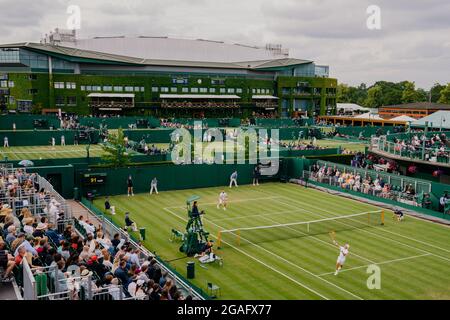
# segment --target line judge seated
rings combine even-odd
[[[137,226],[135,222],[131,220],[129,216],[130,214],[131,213],[127,212],[125,214],[125,226],[124,230],[127,231],[130,226],[132,229],[132,231],[138,231],[137,228]]]

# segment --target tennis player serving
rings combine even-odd
[[[347,242],[344,246],[340,246],[333,236],[332,235],[332,240],[334,245],[336,245],[339,249],[340,250],[339,255],[337,259],[336,266],[336,270],[334,274],[336,277],[342,268],[345,262],[346,258],[349,253],[349,250],[350,246]]]

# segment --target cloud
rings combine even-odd
[[[67,17],[66,9],[71,3],[81,7],[81,37],[117,35],[140,35],[211,39],[253,45],[263,45],[267,43],[278,43],[289,49],[292,57],[315,60],[318,64],[329,64],[332,76],[340,81],[355,85],[364,82],[370,84],[378,80],[399,81],[407,79],[416,82],[418,87],[428,88],[437,81],[443,83],[450,82],[450,50],[450,20],[448,16],[450,5],[448,0],[278,0],[232,0],[228,1],[210,0],[125,0],[121,1],[99,0],[0,0],[0,44],[25,41],[38,41],[43,35],[56,27],[65,28]],[[381,30],[367,30],[366,25],[366,8],[373,3],[381,8]]]

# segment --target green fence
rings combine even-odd
[[[351,126],[349,127],[336,127],[336,131],[341,134],[346,135],[353,137],[359,137],[361,136],[365,138],[369,138],[374,135],[383,135],[388,133],[392,134],[396,131],[396,127],[382,126],[363,126],[365,127],[357,126]],[[401,128],[405,128],[403,127],[398,127]]]
[[[29,169],[28,172],[35,172],[46,179],[54,188],[58,193],[66,199],[70,199],[73,198],[74,183],[74,169],[75,169],[73,165],[65,165],[61,166],[54,166],[34,167]]]
[[[147,117],[143,116],[141,117],[111,117],[107,118],[91,117],[80,117],[79,120],[80,125],[91,127],[99,128],[101,124],[102,126],[106,125],[108,129],[117,129],[120,127],[125,129],[130,125],[135,124],[139,120],[147,120],[150,127],[155,128],[160,127],[160,120],[156,118],[152,117]]]
[[[177,118],[172,121],[178,123],[179,123],[187,125],[194,125],[194,122],[201,122],[203,126],[206,125],[210,128],[225,127],[239,127],[241,122],[242,121],[238,118],[208,118],[202,119],[182,118]]]
[[[95,190],[95,194],[110,195],[124,194],[127,189],[127,179],[130,174],[133,179],[134,193],[148,192],[150,187],[150,183],[153,177],[158,178],[158,190],[162,191],[167,190],[198,188],[227,185],[231,174],[234,170],[238,170],[239,179],[240,183],[245,184],[251,183],[254,164],[244,164],[222,165],[213,164],[183,165],[163,164],[161,165],[153,165],[142,167],[134,167],[113,169],[111,168],[98,168],[87,170],[82,170],[77,173],[77,185],[82,185],[82,175],[88,173],[106,173],[106,183],[102,185],[92,186],[83,186],[83,192],[91,191]],[[269,179],[276,179],[278,175]]]
[[[292,127],[306,126],[310,126],[314,124],[314,119],[310,118],[306,119],[300,119],[296,120],[288,118],[277,119],[277,118],[272,119],[272,118],[268,119],[264,118],[257,118],[256,120],[256,124],[257,126],[273,128]]]
[[[171,143],[171,134],[175,129],[145,129],[143,130],[124,130],[124,135],[128,137],[128,139],[138,142],[144,139],[148,143]]]
[[[60,120],[56,116],[52,115],[0,115],[0,130],[13,130],[13,124],[15,124],[17,130],[30,130],[34,129],[34,120],[46,120],[49,126],[49,127],[58,128],[60,127]]]

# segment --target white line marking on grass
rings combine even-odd
[[[245,202],[250,201],[266,200],[269,199],[280,198],[283,196],[273,196],[269,197],[265,197],[255,198],[243,199],[227,201],[229,203]],[[210,205],[217,205],[218,202],[211,202],[209,203],[204,203],[200,204],[203,206]],[[164,207],[170,209],[185,208],[184,206],[173,206],[169,207]]]
[[[358,299],[363,300],[360,296],[356,295],[337,285],[326,280],[316,276],[315,274],[300,266],[292,262],[261,246],[241,236],[240,235],[240,239],[246,241],[250,244],[268,253],[272,256],[274,256],[290,265],[307,273],[343,291],[353,296]],[[225,229],[225,228],[206,219],[205,220],[211,223],[217,227],[221,229]]]
[[[324,194],[326,194],[340,198],[344,198],[360,204],[362,204],[376,208],[381,208],[377,206],[369,203],[366,203],[361,200],[354,199],[341,196],[341,195],[329,193],[318,189],[312,188],[310,189]],[[418,220],[422,222],[432,223],[432,224],[446,228],[450,228],[450,225],[440,223],[430,220],[423,218],[417,217],[412,215],[408,215],[409,218],[412,218]],[[392,211],[391,209],[387,209],[385,210]]]
[[[359,231],[374,235],[375,236],[381,238],[385,240],[389,240],[395,243],[423,252],[428,253],[432,255],[442,259],[450,262],[450,259],[430,252],[410,245],[388,237],[362,229],[356,229]],[[401,235],[384,229],[380,227],[376,229],[379,230],[396,235],[397,236],[405,238],[410,240],[415,241],[416,239]],[[313,207],[311,204],[291,198],[284,196],[280,196],[291,201],[311,207]],[[342,216],[340,215],[328,210],[314,207],[316,209],[330,214],[334,216]],[[319,216],[324,217],[324,215],[313,211],[306,210],[306,211]],[[334,205],[344,208],[346,208],[336,203]],[[423,242],[423,244],[426,244],[432,247],[436,247],[427,243]],[[449,251],[448,250],[437,247],[435,248],[441,249],[445,251]],[[421,242],[422,241],[417,241],[417,242]],[[344,224],[346,223],[340,222]]]
[[[355,202],[376,208],[380,208],[382,207],[379,207],[375,205],[363,202],[363,201],[351,198],[344,197],[337,194],[328,193],[317,189],[312,189],[312,190],[326,194],[328,194],[332,196],[340,198],[344,198],[352,201]],[[435,225],[443,227],[449,229],[450,225],[437,222],[423,218],[417,217],[412,215],[408,215],[408,218],[412,218],[420,221],[423,222],[431,223]],[[386,209],[382,208],[384,210],[390,211],[394,211],[393,210],[389,209]]]
[[[306,289],[320,297],[326,300],[330,300],[330,299],[311,288],[296,280],[286,274],[281,272],[275,268],[260,260],[256,258],[244,251],[222,240],[222,242],[228,245],[232,248],[250,258],[284,277],[302,287]],[[187,222],[188,220],[182,217],[175,213],[167,207],[164,208],[164,210],[184,221]],[[217,239],[218,238],[211,234],[211,236]]]
[[[328,246],[330,246],[336,249],[336,248],[337,247],[330,243],[320,239],[316,237],[300,231],[295,229],[291,227],[287,227],[290,229],[300,234],[302,234],[306,236],[324,244]],[[355,253],[352,253],[352,255],[358,257],[363,260],[367,261],[373,264],[375,263],[375,262],[369,259]],[[273,222],[278,223],[276,220],[265,217],[261,217],[263,218]]]
[[[396,259],[383,261],[378,263],[374,263],[374,264],[379,265],[387,264],[396,262],[409,260],[418,258],[433,255],[429,253],[424,253],[426,254],[419,255]],[[363,266],[359,266],[351,268],[341,270],[340,273],[353,270],[364,268],[366,268],[371,265],[361,265]],[[334,274],[336,272],[332,271],[334,272],[330,272],[317,275],[317,276],[322,277],[322,276]]]
[[[232,217],[224,218],[220,218],[212,220],[208,219],[208,221],[212,221],[215,222],[219,221],[236,220],[244,219],[249,218],[259,217],[280,215],[283,214],[295,213],[296,212],[304,211],[303,209],[299,209],[297,210],[290,210],[282,211],[274,213],[259,214],[244,216]]]

